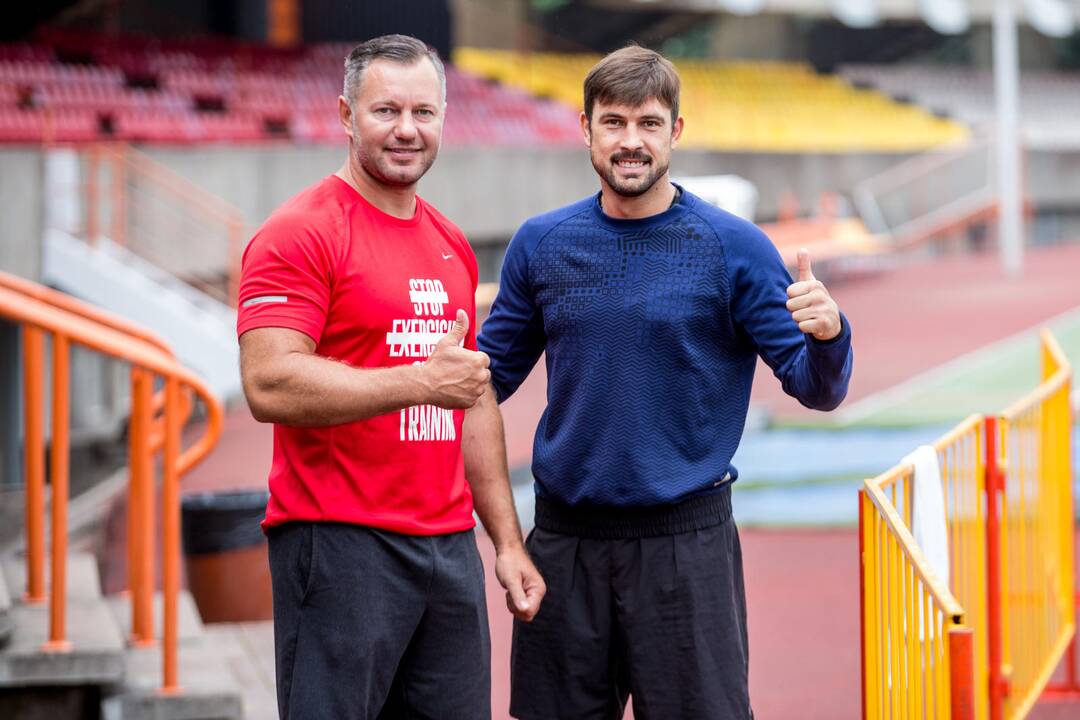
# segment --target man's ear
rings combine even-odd
[[[671,144],[672,150],[677,146],[684,128],[684,118],[681,116],[676,119],[673,127]]]
[[[589,118],[585,112],[581,112],[579,118],[584,139],[586,147],[591,147],[591,131]]]
[[[352,108],[344,96],[338,96],[338,103],[339,120],[344,128],[347,136],[351,139],[355,139],[353,137]]]

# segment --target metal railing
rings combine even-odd
[[[954,583],[950,589],[937,577],[911,535],[914,484],[912,465],[902,464],[863,484],[859,505],[861,562],[864,718],[977,718],[981,688],[985,688],[985,660],[980,663],[979,629],[985,626],[985,612],[976,602],[967,613],[962,601],[980,594],[977,580]],[[951,567],[971,565],[982,549],[976,524],[980,511],[978,499],[980,418],[974,416],[934,444],[943,472]]]
[[[0,316],[21,326],[24,388],[24,440],[27,534],[26,549],[27,579],[26,602],[48,602],[49,626],[45,650],[62,653],[71,649],[66,626],[67,531],[70,380],[69,353],[74,344],[129,363],[133,388],[129,438],[130,467],[128,493],[128,577],[132,606],[132,643],[143,645],[154,643],[152,608],[154,585],[154,457],[160,453],[162,481],[162,691],[179,691],[177,647],[180,570],[179,478],[210,452],[222,432],[222,407],[200,378],[180,365],[164,343],[151,334],[119,318],[19,278],[0,274]],[[44,431],[46,339],[51,341],[51,437],[49,447],[49,478],[52,489],[51,508],[50,588],[45,592],[45,448]],[[187,449],[181,449],[180,430],[192,408],[191,392],[203,402],[208,419],[206,432]],[[163,387],[155,394],[154,383]]]
[[[999,480],[997,501],[1001,509],[1000,538],[1001,682],[998,687],[1005,718],[1023,717],[1034,706],[1075,635],[1074,523],[1071,468],[1071,368],[1056,340],[1045,330],[1042,339],[1042,382],[1038,388],[1005,410],[988,430],[1001,452],[990,455],[997,464],[991,473]]]
[[[861,217],[871,232],[889,236],[899,248],[918,245],[936,236],[948,234],[994,217],[997,211],[997,193],[994,183],[994,170],[989,142],[982,140],[927,151],[858,183],[853,191],[853,199]]]
[[[241,211],[219,197],[199,187],[169,168],[128,145],[97,143],[79,149],[83,217],[82,234],[91,245],[103,236],[189,284],[234,307],[237,295],[241,254],[245,233]]]
[[[1067,656],[1066,681],[1053,692],[1080,697],[1080,690],[1070,650],[1075,636],[1074,521],[1071,476],[1071,368],[1050,332],[1042,332],[1043,381],[1037,388],[998,416],[973,415],[934,443],[941,469],[949,551],[949,587],[942,587],[910,532],[915,509],[913,467],[901,464],[866,482],[860,493],[860,568],[864,718],[924,717],[1023,718],[1043,693],[1058,663]],[[955,656],[941,643],[942,633],[961,644]],[[922,625],[929,616],[929,631]]]

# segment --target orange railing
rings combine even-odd
[[[129,483],[128,507],[140,508],[140,512],[129,512],[127,516],[127,536],[134,540],[127,544],[128,589],[141,588],[141,592],[132,593],[132,638],[135,643],[145,645],[153,642],[151,594],[153,589],[148,584],[154,576],[154,545],[152,497],[142,493],[140,483]],[[121,317],[82,302],[68,295],[16,276],[0,272],[0,287],[4,287],[143,341],[170,356],[174,356],[166,342],[154,333]],[[26,519],[28,557],[36,560],[28,563],[26,601],[42,603],[45,599],[44,567],[41,561],[44,545],[44,522],[43,499],[36,484],[28,484]],[[33,433],[40,432],[41,422],[37,415],[44,403],[41,384],[26,376],[26,431]],[[155,426],[150,438],[150,453],[161,451],[164,436],[160,414],[164,409],[165,393],[163,389],[155,392],[150,402]],[[38,336],[24,334],[24,364],[44,355]],[[181,424],[189,418],[192,407],[189,393],[181,395]],[[27,470],[35,479],[42,473],[35,464],[40,462],[40,455],[27,456]],[[43,441],[32,435],[27,446],[40,447]]]
[[[1071,469],[1070,367],[1052,335],[1043,332],[1043,379],[1038,388],[998,416],[972,416],[934,443],[940,465],[944,493],[949,554],[949,588],[941,587],[910,533],[915,508],[913,467],[902,464],[865,483],[860,495],[861,601],[864,717],[960,717],[1000,719],[1025,717],[1043,692],[1075,635],[1074,524]],[[931,617],[930,631],[937,632],[944,615],[948,633],[970,632],[972,657],[962,666],[938,644],[927,648],[920,618]],[[1065,685],[1053,688],[1058,694],[1080,695],[1074,665],[1067,663]],[[956,706],[958,688],[971,698]],[[940,679],[951,676],[958,685]]]
[[[235,307],[238,288],[241,252],[245,233],[241,212],[235,207],[143,153],[123,143],[96,143],[81,148],[84,216],[82,232],[87,242],[94,243],[104,235],[164,270]]]
[[[154,456],[161,451],[162,466],[163,691],[178,691],[177,614],[180,573],[179,478],[210,452],[222,430],[222,407],[200,378],[179,364],[161,340],[123,320],[26,281],[0,273],[0,316],[22,326],[25,418],[24,444],[27,508],[27,602],[49,602],[49,628],[46,650],[62,652],[70,648],[66,630],[66,576],[68,481],[69,353],[73,343],[131,364],[132,383],[128,527],[129,588],[132,602],[132,640],[139,645],[154,642],[152,615],[154,571],[153,542]],[[45,340],[51,338],[52,391],[51,400],[50,482],[52,487],[50,585],[47,597],[44,589],[45,546],[44,388]],[[206,434],[182,452],[179,433],[193,406],[184,391],[194,392],[203,402],[208,418]],[[155,400],[153,383],[161,382],[164,388]]]

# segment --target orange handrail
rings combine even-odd
[[[98,176],[102,161],[107,161],[112,180],[111,203],[111,239],[119,245],[127,245],[127,225],[130,190],[128,179],[144,182],[164,193],[187,215],[204,219],[223,229],[226,261],[226,302],[235,308],[237,299],[241,257],[245,231],[241,211],[220,197],[198,186],[170,168],[128,145],[121,143],[95,143],[87,147],[86,218],[86,240],[93,245],[99,231],[100,218]]]
[[[160,336],[118,315],[80,301],[69,295],[11,274],[0,272],[0,285],[53,306],[139,339],[173,357],[173,351]],[[44,481],[38,457],[27,457],[27,513],[26,517],[27,547],[36,550],[27,554],[28,588],[24,599],[32,604],[45,601],[44,582],[44,558],[43,495]],[[142,577],[154,578],[152,523],[143,528],[139,513],[128,512],[128,537],[144,537],[145,543],[128,543],[128,589],[132,590],[142,583]],[[133,639],[140,644],[152,643],[152,609],[147,594],[133,593],[132,629]],[[165,405],[165,390],[153,394],[150,401],[153,417],[153,427],[148,429],[149,452],[154,453],[162,448],[164,440],[164,419],[157,417]],[[35,417],[43,401],[40,383],[33,385],[34,377],[28,373],[25,378],[25,395],[35,400],[26,402],[27,428],[40,428],[40,421]],[[24,367],[35,366],[44,351],[37,345],[43,341],[39,332],[27,332],[24,338],[25,352],[32,356],[24,358]],[[183,424],[190,416],[192,405],[190,395],[185,393],[181,396]],[[129,508],[142,501],[136,484],[129,485]],[[36,448],[42,441],[34,438]]]
[[[66,557],[68,482],[69,345],[77,344],[131,364],[133,381],[131,451],[130,482],[133,502],[129,505],[129,526],[139,531],[127,540],[135,547],[138,582],[131,586],[136,643],[153,642],[149,617],[153,588],[152,561],[146,540],[152,540],[153,487],[151,473],[154,448],[150,432],[156,410],[149,392],[156,377],[164,381],[162,446],[164,451],[162,540],[164,621],[162,630],[163,692],[179,692],[177,653],[177,614],[180,548],[179,525],[179,477],[207,455],[221,435],[223,408],[200,378],[179,364],[165,345],[142,329],[127,327],[126,321],[112,321],[95,309],[68,298],[59,298],[45,288],[6,277],[0,278],[0,316],[21,325],[25,341],[23,358],[27,389],[25,442],[28,526],[44,527],[43,433],[41,429],[43,386],[43,335],[52,336],[53,393],[50,477],[53,486],[51,582],[49,597],[49,634],[45,649],[60,652],[70,647],[66,634]],[[180,428],[191,406],[181,396],[181,388],[190,389],[205,403],[208,419],[206,432],[186,450],[180,451]],[[31,534],[27,545],[28,595],[35,595],[31,569],[42,562],[44,547]]]
[[[172,351],[164,340],[158,335],[118,315],[80,301],[67,294],[11,274],[0,271],[0,287],[6,287],[19,293],[85,318],[97,323],[135,337],[156,347],[164,353],[172,355]]]

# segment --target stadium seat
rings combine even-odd
[[[129,36],[101,37],[70,31],[50,30],[42,35],[42,44],[0,45],[0,142],[34,142],[45,137],[44,117],[56,118],[48,132],[58,142],[82,142],[99,138],[144,142],[244,142],[288,138],[310,142],[340,143],[343,138],[336,111],[336,98],[341,92],[342,61],[353,46],[343,43],[322,44],[291,51],[217,39],[170,42]],[[524,92],[448,67],[446,73],[449,108],[445,141],[449,145],[501,144],[564,145],[579,143],[575,110],[569,105],[540,100]],[[64,58],[79,57],[79,63],[63,62]]]
[[[798,63],[686,60],[677,62],[682,82],[681,113],[687,118],[684,146],[729,151],[768,152],[835,152],[868,151],[903,152],[921,150],[967,137],[967,127],[874,91],[858,89],[840,77],[816,74],[808,65]],[[600,55],[536,53],[525,55],[511,51],[462,48],[455,53],[455,64],[460,68],[539,96],[552,98],[578,109],[582,104],[582,82],[589,69],[600,59]]]

